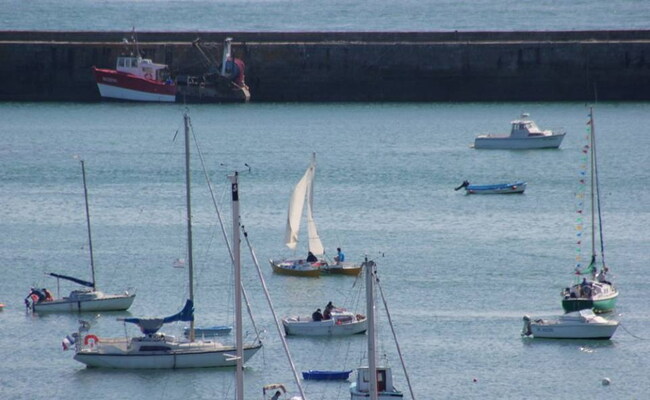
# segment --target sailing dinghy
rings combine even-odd
[[[132,304],[136,294],[127,290],[119,294],[106,294],[101,291],[97,290],[93,252],[87,187],[84,161],[80,159],[82,171],[89,250],[92,281],[87,281],[71,276],[53,273],[47,275],[60,279],[66,280],[80,285],[85,288],[72,290],[68,297],[54,298],[49,290],[33,288],[25,299],[25,306],[35,312],[84,312],[107,311],[118,311],[127,310]]]
[[[333,274],[358,275],[361,271],[361,266],[357,264],[348,262],[341,262],[329,263],[324,257],[325,251],[319,236],[313,215],[313,189],[316,165],[316,155],[313,153],[311,162],[302,178],[294,188],[290,199],[288,211],[285,238],[285,243],[288,248],[295,251],[298,241],[298,236],[305,202],[307,207],[308,253],[307,258],[294,258],[278,260],[269,260],[274,272],[280,274],[298,276],[316,277],[320,276],[321,272]]]

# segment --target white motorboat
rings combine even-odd
[[[318,336],[341,336],[352,335],[365,332],[367,330],[368,322],[365,316],[342,309],[333,309],[331,313],[331,318],[326,320],[315,321],[309,316],[296,316],[284,318],[282,322],[287,335]]]
[[[56,273],[47,273],[50,276],[61,279],[78,284],[86,288],[72,290],[67,297],[54,298],[50,291],[45,288],[41,289],[33,288],[25,299],[25,305],[34,312],[84,312],[107,311],[120,311],[127,310],[132,304],[135,298],[134,290],[126,290],[122,293],[114,294],[107,294],[98,290],[95,278],[95,267],[92,240],[86,178],[84,161],[80,160],[82,171],[85,204],[86,220],[90,258],[90,265],[92,282]]]
[[[236,345],[226,345],[213,340],[196,339],[194,322],[193,307],[192,219],[190,194],[189,131],[189,116],[184,114],[185,128],[186,190],[188,273],[189,279],[189,297],[182,311],[177,314],[164,318],[124,318],[119,320],[137,325],[145,336],[110,339],[102,338],[87,333],[89,326],[83,322],[77,334],[74,359],[91,367],[134,369],[191,368],[237,366],[237,370],[243,370],[243,363],[255,354],[262,346],[258,335],[252,343],[244,345],[242,334],[242,291],[239,256],[239,203],[237,175],[231,177],[233,228],[233,241],[235,245],[233,252],[234,275],[235,319]],[[188,338],[178,338],[158,332],[164,324],[183,320],[190,323]]]
[[[511,130],[510,135],[496,135],[490,134],[480,135],[475,138],[474,148],[479,149],[529,149],[558,148],[560,145],[566,133],[565,131],[557,132],[550,130],[542,130],[537,126],[535,122],[529,119],[529,114],[525,113],[520,118],[511,122]]]
[[[619,324],[617,321],[609,320],[597,315],[591,309],[585,309],[565,314],[556,319],[537,319],[533,320],[527,315],[523,317],[524,323],[522,335],[538,338],[573,339],[597,339],[606,340],[610,339],[615,332]]]

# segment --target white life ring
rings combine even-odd
[[[147,79],[152,79],[152,75],[151,73],[147,73],[143,76]]]

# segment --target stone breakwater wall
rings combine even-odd
[[[253,102],[298,101],[302,102],[359,101],[593,101],[596,96],[599,101],[650,101],[650,30],[639,31],[496,32],[138,32],[137,36],[140,50],[146,57],[169,65],[173,73],[200,73],[206,70],[203,58],[191,43],[198,38],[210,47],[210,54],[220,61],[223,39],[233,37],[232,53],[246,62],[246,79]],[[74,32],[2,31],[0,38],[0,101],[99,101],[99,96],[90,67],[114,68],[117,55],[133,50],[122,41],[131,37],[131,32]]]

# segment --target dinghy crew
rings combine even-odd
[[[334,257],[335,262],[338,264],[345,261],[345,254],[342,252],[340,247],[338,247],[337,250],[337,256]]]
[[[331,319],[331,315],[332,311],[335,307],[333,305],[331,301],[326,305],[325,310],[323,315],[323,319],[326,320],[327,320]]]
[[[313,263],[318,261],[317,257],[310,251],[309,250],[306,260],[308,262]]]
[[[312,320],[315,321],[322,321],[323,319],[323,315],[320,308],[318,308],[312,315]]]

